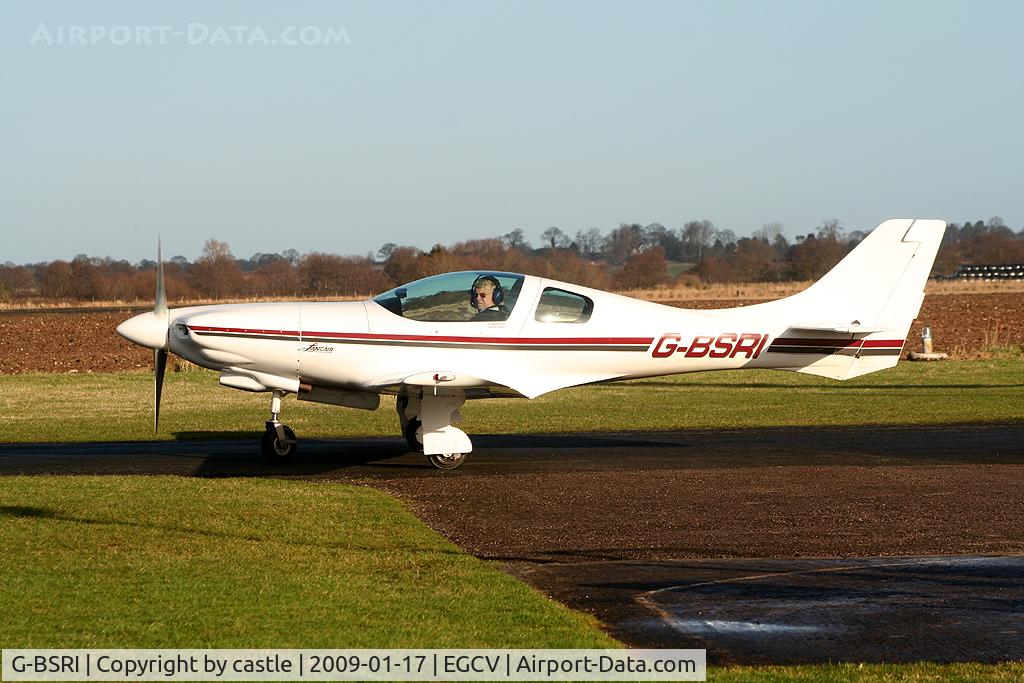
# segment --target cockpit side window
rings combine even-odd
[[[375,297],[374,301],[392,313],[413,320],[432,322],[500,321],[507,319],[516,303],[525,276],[508,273],[480,271],[467,271],[433,276],[401,286]],[[494,307],[485,314],[474,305],[473,288],[479,284],[485,284],[484,288],[492,295]]]
[[[535,321],[546,323],[583,323],[590,319],[594,306],[593,301],[588,297],[561,289],[547,287],[543,291],[535,313]]]

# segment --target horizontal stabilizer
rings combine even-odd
[[[893,328],[863,326],[857,323],[843,324],[831,325],[827,324],[805,325],[791,325],[790,329],[797,331],[818,332],[825,332],[846,334],[850,334],[856,336],[864,336],[876,333],[895,331]]]

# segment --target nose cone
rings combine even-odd
[[[116,329],[119,334],[129,341],[141,346],[154,349],[163,349],[167,346],[168,324],[167,314],[158,314],[154,312],[147,312],[133,317],[120,324]]]

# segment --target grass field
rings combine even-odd
[[[6,648],[49,647],[276,647],[616,647],[591,618],[574,613],[461,550],[419,522],[394,499],[371,488],[320,483],[242,479],[210,480],[164,477],[4,477],[0,479],[0,574],[5,578],[0,597],[0,643]]]
[[[751,427],[774,425],[833,425],[1013,421],[1024,420],[1024,401],[1019,400],[1024,382],[1024,364],[1017,359],[931,363],[901,363],[891,370],[841,382],[778,371],[735,371],[704,373],[566,389],[532,401],[509,399],[468,402],[462,412],[467,433],[508,433]],[[13,442],[112,441],[152,439],[152,376],[146,373],[45,375],[0,375],[0,407],[6,423],[0,441]],[[254,437],[261,433],[269,408],[268,394],[253,394],[222,388],[213,372],[195,371],[168,375],[163,397],[160,439]],[[399,435],[392,399],[384,396],[380,410],[368,412],[285,399],[282,419],[303,438]]]
[[[345,648],[350,647],[621,647],[601,632],[592,618],[570,612],[489,565],[471,557],[418,522],[397,501],[373,489],[347,485],[252,479],[212,480],[165,477],[0,477],[0,571],[5,578],[0,597],[0,642],[6,648],[53,647]],[[711,667],[709,681],[925,681],[958,680],[1013,681],[1024,678],[1024,663],[998,665],[952,664]]]
[[[0,570],[5,578],[0,597],[0,645],[10,647],[618,647],[590,618],[572,613],[456,547],[421,524],[395,500],[369,488],[331,483],[241,479],[213,480],[160,477],[4,477],[0,481]],[[782,372],[722,372],[577,388],[537,399],[470,402],[463,410],[468,433],[553,432],[762,426],[1024,421],[1024,364],[1017,359],[900,365],[893,370],[841,383]],[[150,439],[152,377],[145,373],[0,376],[0,406],[8,420],[2,440],[9,442]],[[266,416],[267,398],[219,387],[215,374],[203,371],[168,375],[160,439],[256,437]],[[852,681],[1024,680],[1024,663],[999,665],[859,665],[711,668],[709,681]],[[398,435],[392,402],[386,398],[381,410],[371,413],[286,400],[284,418],[304,437]]]

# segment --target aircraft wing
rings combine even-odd
[[[567,387],[616,379],[622,375],[603,373],[576,373],[569,375],[554,375],[525,372],[520,369],[507,368],[489,370],[486,377],[479,377],[462,372],[445,370],[421,372],[376,378],[365,390],[394,394],[403,385],[424,388],[449,388],[466,390],[466,398],[501,397],[521,396],[532,399],[546,393]]]

